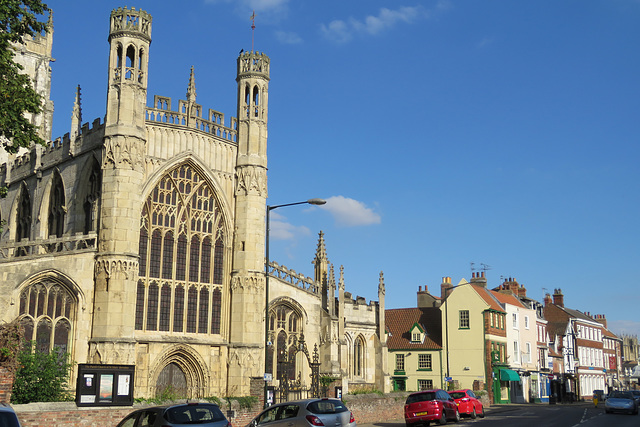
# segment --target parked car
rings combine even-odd
[[[201,427],[232,427],[231,423],[225,418],[218,405],[210,403],[188,403],[184,404],[180,404],[152,407],[136,410],[123,419],[116,427],[176,427],[197,425]]]
[[[468,416],[474,419],[478,416],[483,417],[485,416],[483,406],[480,400],[476,396],[472,390],[465,389],[447,392],[453,398],[458,406],[458,410],[461,416],[463,415]]]
[[[446,424],[447,420],[452,420],[457,423],[460,419],[460,415],[456,401],[445,391],[438,388],[433,390],[427,390],[413,393],[408,396],[404,408],[404,415],[406,426],[409,427],[419,423],[426,426],[432,421],[437,421],[441,424]]]
[[[20,424],[16,414],[12,407],[5,403],[0,403],[0,426],[5,427],[20,427]]]
[[[630,414],[638,414],[638,403],[630,391],[612,391],[605,402],[605,413],[620,412],[626,412]]]
[[[313,398],[276,404],[269,407],[262,412],[250,422],[250,427],[265,426],[269,427],[281,425],[289,427],[300,427],[319,426],[334,427],[338,426],[343,427],[356,427],[356,422],[352,413],[341,400],[330,398]]]

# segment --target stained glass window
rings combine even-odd
[[[222,303],[222,291],[226,275],[224,226],[220,205],[210,184],[189,164],[183,164],[174,168],[161,178],[143,205],[140,232],[140,279],[146,291],[137,294],[136,329],[179,332],[219,334],[221,329]],[[161,279],[153,297],[150,291],[152,278]],[[138,321],[138,310],[142,310],[147,322]]]

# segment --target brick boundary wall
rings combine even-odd
[[[127,415],[135,410],[154,405],[142,404],[136,404],[131,407],[101,407],[97,408],[85,407],[77,407],[74,402],[57,402],[53,403],[33,403],[13,406],[23,427],[114,427]],[[358,424],[395,420],[403,420],[403,404],[408,393],[397,392],[381,396],[376,394],[350,395],[345,395],[344,400],[347,406],[352,412]],[[235,412],[235,417],[229,418],[234,427],[245,427],[262,409],[262,403],[258,402],[249,410],[239,407],[238,402],[232,401],[232,408]],[[228,407],[225,402],[221,407],[223,413],[227,414]]]
[[[14,375],[8,370],[4,367],[0,367],[0,402],[9,402],[11,398],[12,389],[14,380]]]

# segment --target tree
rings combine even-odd
[[[66,401],[70,399],[68,384],[70,370],[73,365],[69,361],[69,353],[61,352],[55,347],[50,353],[36,348],[35,342],[27,343],[23,347],[18,358],[20,366],[16,373],[13,386],[11,399],[12,403],[20,404],[34,402],[45,402]]]
[[[16,43],[22,43],[25,36],[35,36],[47,31],[47,23],[37,19],[50,12],[46,4],[39,0],[0,0],[0,138],[1,144],[8,153],[16,153],[20,147],[29,147],[33,142],[41,144],[46,142],[37,134],[37,127],[28,121],[25,116],[25,112],[36,114],[40,112],[42,107],[41,98],[35,91],[28,76],[20,73],[23,67],[12,60]]]

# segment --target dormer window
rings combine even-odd
[[[411,329],[411,344],[421,344],[424,342],[424,338],[426,334],[424,328],[423,328],[417,323],[415,323]]]

